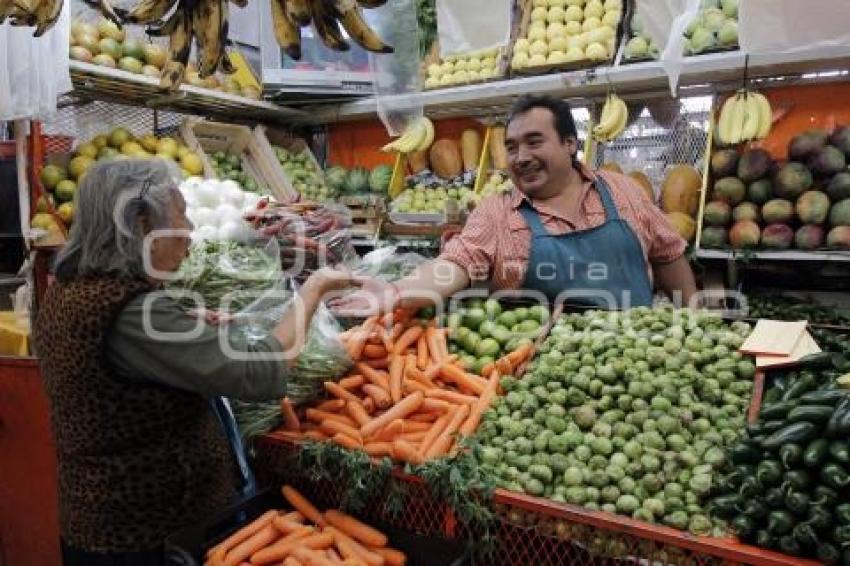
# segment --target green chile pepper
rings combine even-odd
[[[779,450],[779,457],[783,464],[787,469],[791,469],[800,464],[802,460],[804,450],[803,447],[797,444],[789,443],[783,445]]]
[[[802,492],[797,492],[789,490],[785,497],[785,505],[787,509],[796,514],[801,516],[805,516],[809,509],[810,499],[808,495]]]
[[[789,512],[782,510],[772,510],[768,516],[768,531],[775,535],[781,535],[789,533],[795,524],[795,521],[793,517]]]
[[[829,456],[835,461],[844,464],[850,463],[850,448],[846,442],[839,440],[837,440],[830,443],[829,448]]]
[[[813,483],[813,477],[807,470],[792,470],[785,473],[783,477],[783,489],[792,488],[799,491],[807,490]]]
[[[843,503],[836,506],[834,510],[834,515],[839,524],[846,525],[850,525],[850,503]]]
[[[788,535],[780,537],[779,542],[779,548],[783,553],[795,556],[799,556],[802,552],[802,548],[793,536]]]
[[[736,465],[741,464],[757,464],[761,459],[761,451],[754,443],[745,441],[736,443],[729,451],[729,458],[732,463]]]
[[[811,505],[824,506],[830,509],[838,500],[838,493],[833,489],[829,487],[821,485],[818,485],[813,489],[812,494]]]
[[[850,526],[846,525],[841,525],[836,527],[833,531],[833,540],[838,543],[850,543]]]
[[[845,438],[850,432],[850,397],[845,396],[838,404],[827,424],[824,432],[827,437],[834,438]]]
[[[762,493],[764,487],[756,477],[747,477],[742,483],[738,493],[743,498],[749,498],[754,497]]]
[[[755,519],[761,519],[766,518],[770,510],[766,504],[758,498],[753,498],[747,502],[743,510],[743,514]]]
[[[850,396],[850,392],[845,390],[837,389],[830,390],[824,389],[821,389],[804,394],[799,400],[804,404],[821,405],[832,405]]]
[[[766,486],[778,485],[782,480],[783,468],[782,464],[778,461],[774,460],[765,460],[760,463],[757,468],[756,477],[761,485]]]
[[[741,538],[750,538],[755,531],[757,525],[755,520],[748,516],[742,514],[734,518],[729,524],[731,531]]]
[[[850,476],[840,465],[833,463],[827,463],[821,470],[820,475],[821,479],[826,485],[835,489],[842,489],[850,485]]]
[[[777,542],[773,535],[766,530],[762,529],[763,530],[758,530],[755,536],[755,544],[762,548],[771,549],[775,548]]]
[[[766,391],[763,397],[763,404],[766,405],[773,404],[780,401],[782,396],[783,390],[776,387],[772,387]]]
[[[808,467],[818,467],[825,459],[829,450],[829,441],[823,438],[819,438],[810,442],[804,451],[803,458],[804,465]]]
[[[765,491],[764,499],[766,504],[773,508],[782,508],[784,505],[784,491],[779,487],[769,488],[769,489]]]
[[[735,494],[716,497],[710,501],[709,506],[713,514],[721,518],[730,519],[740,513],[741,509],[742,500],[740,496]]]
[[[799,523],[793,528],[792,535],[802,546],[814,546],[818,544],[817,536],[814,529],[808,523]]]
[[[817,425],[806,421],[792,423],[780,429],[766,437],[762,442],[762,446],[768,450],[775,450],[787,443],[800,443],[807,442],[815,437],[819,429]]]
[[[806,523],[812,526],[817,531],[830,528],[833,522],[831,513],[828,509],[818,506],[811,506]]]

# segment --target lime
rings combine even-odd
[[[483,367],[495,361],[494,357],[488,356],[480,356],[476,361],[472,368],[472,371],[477,374],[481,374]]]
[[[482,339],[477,333],[470,331],[470,333],[465,336],[462,341],[461,344],[468,353],[471,354],[475,353],[478,346]]]
[[[506,329],[511,327],[517,323],[517,318],[513,311],[503,312],[497,319],[497,322]]]
[[[523,321],[517,325],[519,332],[534,332],[540,329],[540,323],[536,320],[530,318]]]
[[[477,330],[484,321],[486,320],[487,316],[485,312],[482,308],[476,307],[468,310],[464,318],[464,325],[473,330]]]
[[[490,336],[492,332],[497,326],[495,322],[491,320],[486,320],[482,322],[479,328],[479,333],[484,337]]]
[[[523,321],[529,317],[529,309],[525,307],[520,307],[513,310],[515,316],[517,321]]]
[[[479,342],[476,348],[476,352],[477,356],[490,356],[494,357],[500,355],[501,347],[499,342],[492,338],[485,338]]]
[[[468,307],[471,308],[483,308],[484,302],[483,300],[479,298],[474,298],[476,299],[471,299],[468,303]]]
[[[477,358],[472,355],[468,354],[462,354],[459,359],[465,369],[469,370],[473,368],[477,362]]]
[[[498,301],[492,299],[489,299],[484,303],[483,308],[487,315],[488,319],[493,320],[497,318],[502,312],[502,308]]]
[[[545,306],[541,305],[537,305],[529,308],[529,316],[535,320],[542,324],[548,320],[549,316],[549,311]]]
[[[462,320],[462,315],[459,313],[453,313],[447,316],[446,327],[453,329],[457,329],[461,326]]]
[[[509,330],[503,326],[499,325],[493,329],[490,336],[501,344],[507,343],[513,336]]]

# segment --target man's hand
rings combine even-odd
[[[396,285],[374,278],[360,278],[356,281],[360,284],[361,289],[345,296],[334,299],[329,302],[329,306],[334,314],[338,316],[357,317],[363,317],[392,311],[400,297]]]

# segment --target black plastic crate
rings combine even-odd
[[[269,509],[288,509],[289,505],[283,498],[278,489],[270,489],[233,506],[205,524],[189,527],[169,536],[165,541],[166,564],[170,566],[199,566],[203,564],[206,551],[246,524],[258,517]],[[422,536],[386,525],[371,523],[388,536],[390,546],[404,552],[407,556],[409,566],[465,566],[471,564],[471,555],[463,542],[433,537]]]

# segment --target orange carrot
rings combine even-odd
[[[371,415],[376,409],[374,401],[371,397],[367,396],[363,401],[362,404],[367,413],[367,414]]]
[[[395,549],[385,547],[383,548],[374,548],[373,551],[383,557],[387,566],[405,566],[407,558],[404,553]]]
[[[420,382],[413,380],[409,379],[405,379],[403,385],[403,390],[404,394],[409,394],[418,391],[424,393],[428,392],[430,388]]]
[[[356,424],[351,418],[346,415],[339,413],[331,413],[310,408],[305,411],[305,414],[308,420],[319,424],[331,420],[352,426]]]
[[[429,361],[429,357],[427,341],[424,332],[420,334],[420,335],[417,341],[417,365],[418,369],[423,370],[428,366]]]
[[[289,534],[270,545],[258,551],[251,556],[250,560],[252,564],[266,564],[273,563],[284,558],[295,548],[301,544],[301,541],[315,534],[315,528],[311,526],[302,526],[301,528]]]
[[[364,357],[372,359],[384,357],[388,355],[387,349],[381,344],[367,344],[363,350],[363,355]]]
[[[320,424],[320,428],[327,434],[332,437],[338,434],[340,434],[348,436],[360,443],[362,439],[361,435],[358,429],[334,420],[326,420]]]
[[[324,441],[328,439],[328,436],[319,430],[311,430],[304,433],[304,437],[310,439],[317,441]]]
[[[426,398],[420,408],[421,411],[426,412],[435,412],[437,413],[450,411],[454,406],[454,404],[443,400],[438,399]]]
[[[404,428],[404,421],[401,419],[396,419],[390,423],[372,437],[377,441],[391,442],[397,435],[403,432]]]
[[[441,416],[433,423],[420,443],[420,455],[424,455],[436,439],[439,436],[449,423],[452,416],[451,414],[445,414]]]
[[[376,407],[380,409],[386,409],[392,405],[392,401],[386,389],[372,384],[363,385],[363,390],[373,401]]]
[[[336,566],[340,566],[343,564],[342,559],[336,551],[332,548],[325,549],[325,553],[329,560]]]
[[[387,545],[388,541],[387,536],[374,528],[340,511],[331,509],[325,512],[325,518],[328,523],[343,533],[368,546],[373,547],[382,547]]]
[[[402,397],[402,384],[405,359],[403,355],[399,354],[396,354],[391,357],[389,372],[389,389],[391,398],[394,403],[398,403]]]
[[[366,453],[372,457],[379,458],[392,455],[392,444],[389,442],[375,441],[366,443],[363,448]]]
[[[389,365],[389,358],[378,358],[376,359],[369,359],[362,361],[366,366],[375,369],[386,369]]]
[[[377,320],[377,316],[373,316],[366,319],[358,331],[352,334],[346,345],[349,354],[353,360],[359,360],[362,354],[366,341],[368,338],[373,326]]]
[[[331,438],[335,443],[345,448],[353,450],[357,450],[362,449],[362,445],[359,440],[346,434],[341,433],[337,433]]]
[[[269,545],[280,537],[279,531],[270,523],[265,525],[262,529],[255,533],[225,554],[224,563],[225,566],[236,566],[253,555],[253,554]]]
[[[343,407],[346,402],[355,401],[359,401],[359,398],[351,392],[341,387],[336,383],[327,380],[324,384],[325,390],[332,395],[343,401]]]
[[[356,367],[365,378],[369,382],[382,388],[389,392],[389,376],[387,373],[377,370],[362,363],[358,363]]]
[[[395,342],[394,347],[394,353],[397,355],[402,354],[412,345],[414,345],[423,331],[422,327],[418,326],[412,326],[405,330]]]
[[[451,419],[446,427],[437,437],[428,449],[424,454],[425,459],[429,459],[437,457],[446,453],[451,446],[453,441],[453,436],[458,429],[469,414],[469,405],[462,405],[455,409]]]
[[[282,495],[296,511],[300,512],[304,517],[321,527],[327,526],[323,515],[299,492],[294,488],[288,485],[282,486]]]
[[[362,426],[360,430],[363,436],[368,436],[372,434],[395,419],[404,418],[417,411],[424,399],[424,395],[420,392],[415,392],[404,398],[381,415],[376,417],[366,424]]]
[[[442,351],[438,342],[438,338],[433,327],[428,327],[425,331],[426,342],[428,349],[430,358],[433,363],[439,363],[442,359]]]
[[[405,327],[402,322],[396,322],[393,326],[391,332],[391,337],[393,341],[397,340],[401,335],[404,331]]]
[[[429,430],[430,424],[428,423],[418,422],[408,419],[403,419],[402,424],[403,428],[401,432],[407,434],[407,433],[422,432]]]
[[[278,517],[288,521],[298,522],[302,524],[305,518],[300,512],[296,511],[292,511],[278,516]]]
[[[394,459],[408,462],[412,464],[421,464],[423,460],[422,456],[414,445],[407,441],[399,438],[398,438],[392,442],[392,455]]]
[[[352,390],[361,387],[365,382],[365,378],[361,375],[355,374],[341,379],[338,383],[339,386],[347,390]]]
[[[516,349],[505,356],[515,369],[520,364],[530,358],[534,350],[534,345],[531,343],[526,343],[521,345]]]
[[[446,331],[443,329],[439,329],[435,331],[435,338],[436,344],[439,349],[441,359],[446,359],[449,354],[447,342],[446,337]]]
[[[496,385],[491,386],[488,382],[488,387],[477,401],[473,405],[468,416],[459,430],[459,434],[463,436],[470,436],[475,432],[479,424],[483,414],[489,407],[496,394]],[[498,375],[495,371],[493,374]]]
[[[452,363],[456,363],[458,358],[456,354],[452,354],[440,362],[436,362],[430,365],[424,370],[424,374],[429,380],[433,380],[439,376],[441,370],[444,365]]]
[[[282,566],[303,566],[303,565],[298,559],[293,556],[289,556],[283,561]]]
[[[356,422],[359,427],[371,420],[366,410],[361,402],[357,399],[348,402],[345,409],[349,416]]]
[[[342,410],[345,406],[345,401],[340,399],[329,399],[318,404],[314,408],[321,411],[330,412],[338,412]]]
[[[370,566],[383,566],[384,562],[383,557],[377,554],[336,527],[330,526],[325,529],[333,534],[335,545],[345,559],[355,559],[363,562]]]
[[[310,550],[319,549],[323,550],[333,544],[333,536],[325,532],[320,532],[298,537],[290,536],[289,540],[282,540],[275,544],[255,554],[251,559],[252,564],[266,564],[278,561],[283,560],[290,554],[294,555],[300,560],[296,553],[298,549],[306,549]],[[296,531],[293,535],[300,532]]]
[[[508,375],[512,374],[514,370],[513,366],[507,358],[503,357],[496,360],[495,364],[496,370],[503,374]]]
[[[270,510],[260,516],[231,535],[223,541],[211,549],[208,554],[218,553],[222,556],[232,549],[260,531],[271,523],[278,515],[277,511]]]
[[[282,516],[274,518],[272,522],[275,528],[281,533],[285,535],[288,535],[305,526],[303,523],[298,522],[289,520]]]
[[[292,431],[296,431],[300,430],[300,422],[295,412],[294,407],[288,398],[284,397],[281,401],[281,411],[284,421],[284,429]]]
[[[419,413],[409,416],[407,420],[410,422],[432,423],[440,417],[439,413],[428,412],[426,413]]]
[[[442,366],[439,374],[442,379],[466,388],[479,395],[483,392],[486,386],[486,382],[478,376],[468,373],[452,364],[446,364]]]
[[[418,443],[422,441],[425,437],[427,435],[427,431],[417,431],[415,432],[405,432],[400,434],[395,438],[402,440],[413,443]]]
[[[432,389],[425,393],[426,397],[433,399],[439,399],[454,404],[461,404],[465,403],[470,404],[475,403],[478,399],[478,397],[467,395],[444,389]]]

